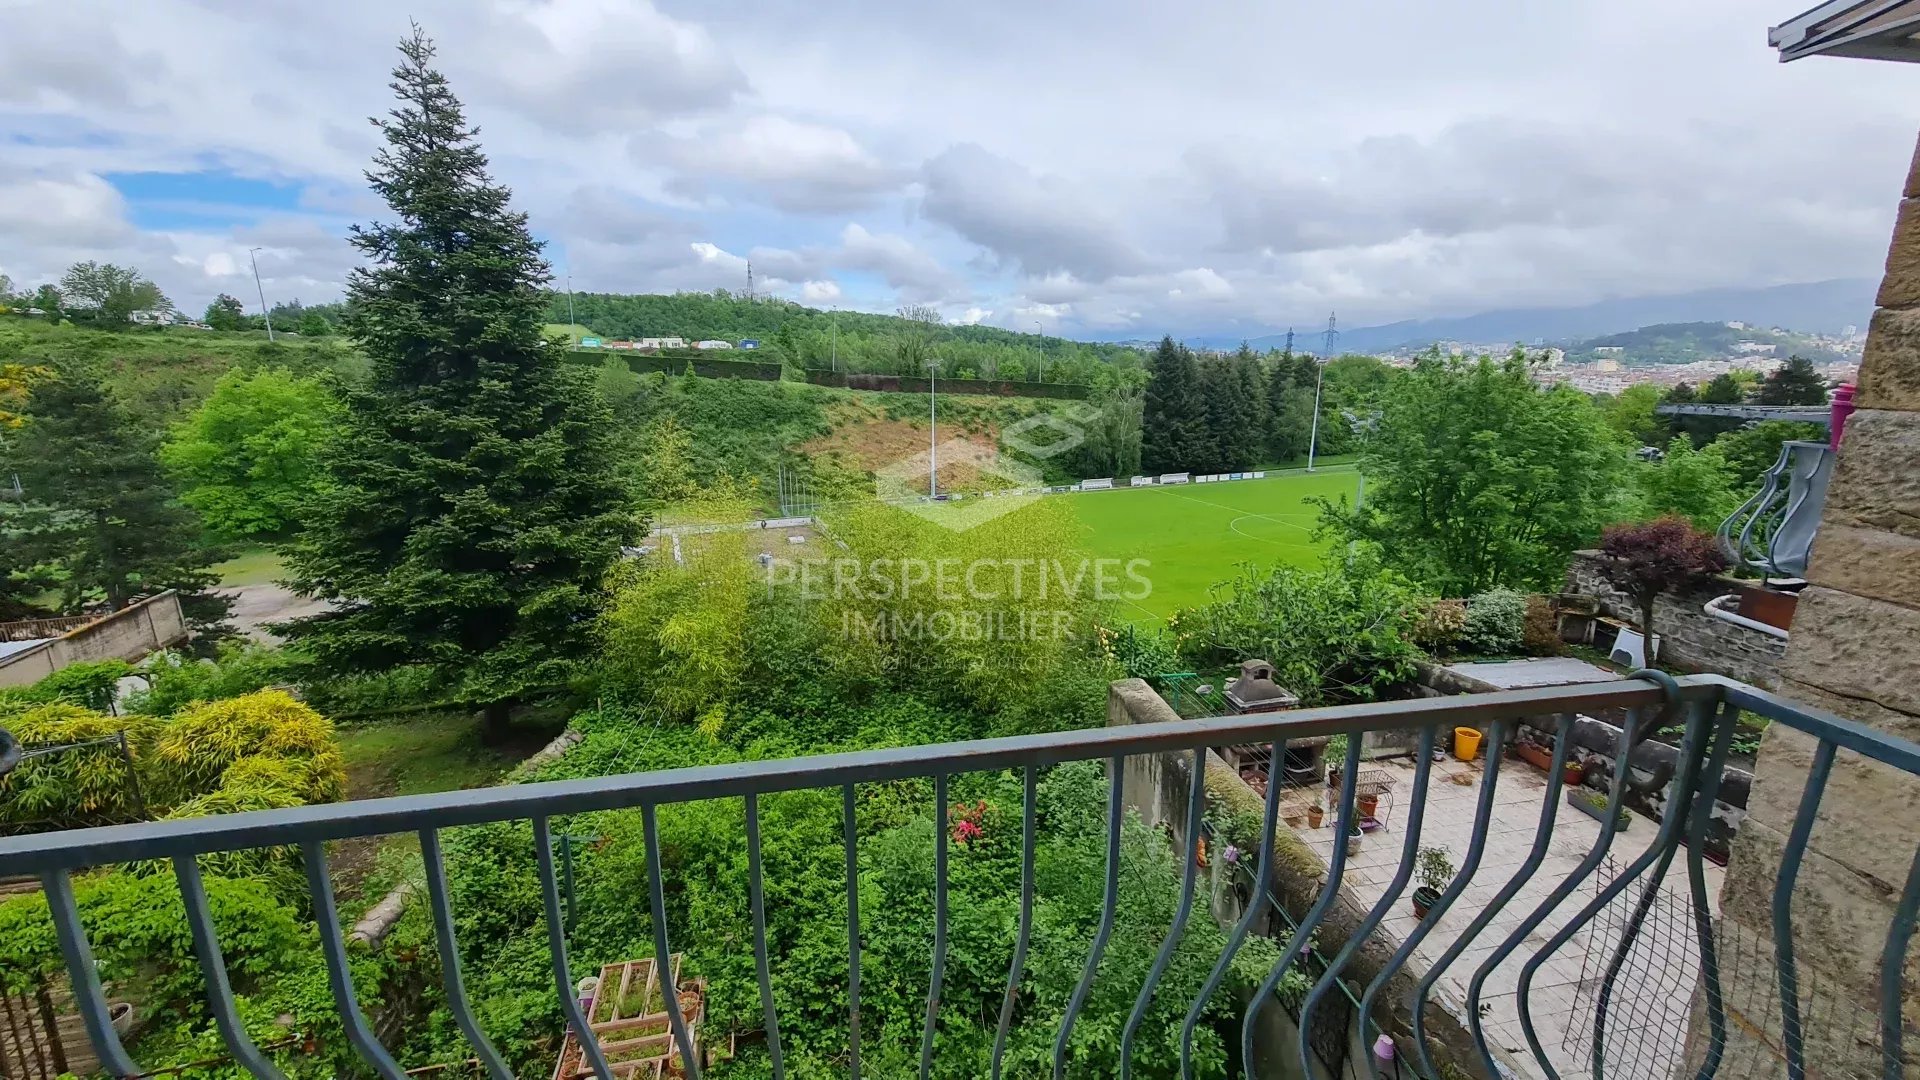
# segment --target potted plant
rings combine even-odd
[[[1604,823],[1609,813],[1609,799],[1606,793],[1582,788],[1566,790],[1565,798],[1568,805]],[[1634,816],[1630,809],[1620,807],[1618,830],[1623,832],[1629,829]]]
[[[1585,776],[1585,766],[1578,762],[1568,761],[1562,766],[1562,773],[1563,785],[1568,788],[1577,788],[1583,784]]]
[[[1513,755],[1544,772],[1550,770],[1552,763],[1552,755],[1549,749],[1524,737],[1513,744]]]
[[[1338,791],[1345,758],[1350,744],[1345,734],[1337,734],[1328,738],[1323,750],[1323,760],[1327,765],[1327,782],[1330,789]]]
[[[1357,811],[1359,818],[1363,821],[1377,820],[1379,794],[1362,793],[1357,796]]]
[[[1456,871],[1447,848],[1430,846],[1421,848],[1417,856],[1416,873],[1419,884],[1412,895],[1411,902],[1417,917],[1424,919],[1433,904],[1437,903],[1443,892],[1451,882]]]
[[[1324,819],[1324,810],[1319,802],[1315,801],[1308,806],[1306,813],[1307,821],[1310,828],[1317,829],[1321,827]]]
[[[1361,849],[1364,833],[1360,824],[1356,819],[1349,826],[1346,841],[1346,849],[1349,857],[1357,856]]]

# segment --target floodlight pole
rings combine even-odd
[[[937,498],[937,417],[935,407],[935,381],[937,374],[938,360],[930,360],[928,364],[929,376],[930,455],[929,466],[929,498]]]
[[[1317,431],[1321,408],[1321,397],[1324,369],[1326,360],[1322,359],[1316,363],[1316,388],[1310,436],[1309,459],[1306,472],[1314,472],[1317,447]]]
[[[570,337],[575,337],[577,324],[575,315],[573,291],[571,287],[570,270],[566,277],[566,284],[568,296],[569,330]]]
[[[271,316],[264,297],[264,291],[258,270],[256,253],[260,248],[254,247],[249,249],[250,262],[256,281],[256,286],[263,312],[263,316],[271,344],[275,340],[275,336],[271,321]]]

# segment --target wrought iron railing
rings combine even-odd
[[[1722,523],[1717,532],[1721,546],[1729,557],[1773,577],[1804,577],[1811,547],[1821,519],[1835,452],[1825,443],[1805,441],[1783,442],[1778,460],[1765,472],[1760,490]]]
[[[1420,733],[1402,849],[1391,883],[1346,941],[1314,942],[1349,868],[1344,845],[1334,844],[1319,898],[1297,918],[1241,1024],[1240,1054],[1251,1076],[1257,1017],[1289,970],[1313,947],[1312,984],[1300,1007],[1302,1032],[1404,892],[1414,872],[1436,741],[1454,726],[1487,727],[1491,749],[1521,720],[1559,717],[1553,764],[1531,852],[1489,899],[1467,901],[1495,816],[1502,755],[1487,752],[1475,805],[1472,842],[1458,874],[1358,996],[1363,1018],[1376,1012],[1422,942],[1452,909],[1473,913],[1468,926],[1418,980],[1401,1045],[1401,1064],[1433,1078],[1444,1074],[1425,1038],[1434,983],[1500,920],[1498,940],[1469,976],[1463,1022],[1472,1033],[1476,1069],[1500,1073],[1479,1016],[1485,982],[1492,969],[1531,943],[1558,906],[1596,883],[1595,895],[1522,962],[1517,1003],[1533,1070],[1608,1075],[1603,1049],[1616,978],[1668,870],[1684,847],[1703,997],[1700,1078],[1715,1077],[1729,1036],[1702,849],[1726,759],[1743,710],[1809,734],[1818,744],[1773,893],[1773,931],[1785,1055],[1790,1076],[1807,1076],[1793,926],[1795,885],[1837,752],[1845,750],[1920,775],[1920,746],[1721,678],[1648,676],[1616,682],[1289,712],[1162,722],[1042,735],[601,777],[0,838],[0,875],[27,873],[41,878],[79,1011],[106,1070],[122,1077],[141,1072],[116,1034],[75,902],[71,875],[88,868],[151,859],[171,859],[216,1024],[235,1061],[257,1077],[281,1075],[240,1024],[196,856],[277,845],[300,846],[334,1000],[354,1049],[375,1073],[395,1080],[404,1075],[357,1005],[325,857],[326,842],[393,833],[417,832],[449,1009],[489,1076],[504,1080],[512,1074],[477,1022],[465,991],[440,843],[442,829],[529,819],[543,892],[554,990],[594,1074],[613,1076],[573,992],[549,822],[559,815],[637,808],[643,816],[656,970],[670,970],[671,943],[662,890],[656,808],[690,801],[736,800],[746,828],[753,947],[768,1050],[776,1078],[783,1067],[765,924],[758,798],[775,791],[837,787],[843,796],[849,938],[847,1074],[859,1077],[862,1039],[855,785],[931,776],[943,821],[950,777],[968,772],[1018,770],[1024,774],[1023,853],[1018,931],[994,1048],[992,1074],[999,1076],[1032,928],[1037,775],[1046,767],[1073,760],[1104,760],[1110,777],[1103,912],[1054,1042],[1053,1076],[1069,1075],[1071,1035],[1099,974],[1117,908],[1126,759],[1136,755],[1191,755],[1195,781],[1203,775],[1209,748],[1267,742],[1279,762],[1290,739],[1390,729]],[[1634,737],[1621,739],[1597,840],[1574,872],[1517,920],[1500,918],[1538,871],[1549,845],[1576,713],[1627,709],[1635,735],[1684,716],[1684,741],[1656,840],[1608,880],[1594,873],[1613,854]],[[1591,1062],[1556,1062],[1536,1030],[1527,990],[1543,961],[1636,884],[1638,891],[1595,998]],[[1903,958],[1920,910],[1920,856],[1916,858],[1885,942],[1880,1038],[1889,1077],[1901,1076]],[[928,1074],[941,999],[947,936],[947,829],[936,829],[933,950],[920,1074]],[[1128,1051],[1194,907],[1198,860],[1187,854],[1178,909],[1123,1030]],[[1180,1052],[1188,1074],[1196,1024],[1271,899],[1258,889],[1186,1016]],[[1255,879],[1272,880],[1282,784],[1268,783]],[[1362,739],[1349,738],[1335,820],[1341,837],[1353,820]],[[671,1033],[690,1077],[701,1073],[676,987],[662,980]],[[1204,783],[1189,783],[1187,822],[1202,820]],[[1286,1053],[1306,1069],[1310,1050],[1304,1038]],[[1889,843],[1908,824],[1887,821]]]

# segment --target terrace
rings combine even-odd
[[[486,822],[527,821],[540,872],[554,988],[587,1074],[606,1080],[628,1072],[608,1060],[594,1026],[608,1022],[578,995],[568,957],[551,820],[586,811],[638,810],[645,822],[650,889],[655,971],[676,971],[674,929],[665,921],[655,814],[662,805],[699,802],[745,825],[751,901],[739,916],[758,971],[766,1048],[781,1076],[780,1016],[768,975],[784,959],[767,948],[757,797],[806,787],[838,790],[847,808],[848,915],[857,921],[855,794],[858,785],[931,776],[942,820],[951,776],[1008,769],[1025,773],[1023,913],[1031,910],[1034,779],[1041,768],[1073,760],[1105,760],[1110,784],[1104,912],[1055,1042],[1054,1076],[1071,1075],[1068,1036],[1099,980],[1117,895],[1121,825],[1128,809],[1153,800],[1136,765],[1207,766],[1209,749],[1265,744],[1276,761],[1293,741],[1349,736],[1330,837],[1354,821],[1365,732],[1412,732],[1418,752],[1393,768],[1405,797],[1355,856],[1320,838],[1326,877],[1304,905],[1258,890],[1234,923],[1208,992],[1252,933],[1272,922],[1280,955],[1229,1049],[1250,1076],[1319,1075],[1311,1045],[1274,1024],[1284,1011],[1306,1032],[1337,986],[1362,1003],[1360,1031],[1386,1040],[1351,1060],[1354,1072],[1374,1076],[1653,1076],[1647,1033],[1658,1032],[1667,1062],[1699,1063],[1699,1076],[1730,1075],[1715,901],[1720,881],[1704,856],[1723,768],[1742,712],[1767,718],[1811,743],[1813,759],[1773,886],[1773,966],[1785,1035],[1777,1051],[1795,1077],[1806,1074],[1811,979],[1796,962],[1796,882],[1836,764],[1865,759],[1920,775],[1920,746],[1720,677],[1650,678],[1311,710],[1112,726],[1094,730],[543,783],[31,835],[0,839],[0,874],[38,874],[47,895],[78,1008],[107,1073],[142,1076],[117,1034],[74,900],[73,876],[92,868],[149,859],[171,860],[207,985],[207,1002],[234,1060],[256,1077],[281,1075],[240,1024],[196,857],[272,845],[300,846],[336,1005],[355,1050],[375,1075],[406,1076],[358,1006],[327,867],[328,841],[417,832],[449,1006],[483,1071],[499,1080],[511,1075],[468,1006],[440,846],[442,830]],[[1606,807],[1591,821],[1560,803],[1557,773],[1542,782],[1491,752],[1477,766],[1433,760],[1456,727],[1485,729],[1490,750],[1520,721],[1553,730],[1556,760],[1571,754],[1572,714],[1625,709],[1636,734],[1673,719],[1685,722],[1684,750],[1664,792],[1664,816],[1623,829],[1622,800],[1633,742],[1622,740]],[[1920,869],[1913,873],[1885,938],[1879,1024],[1863,1036],[1894,1077],[1904,1056],[1905,949],[1920,911]],[[643,1013],[663,1018],[673,1049],[658,1073],[700,1076],[696,983],[666,979]],[[939,830],[934,869],[935,927],[920,1075],[932,1064],[946,953],[947,836]],[[1405,907],[1420,847],[1438,842],[1462,855],[1461,870],[1419,921]],[[1266,787],[1253,880],[1267,882],[1301,839],[1284,821],[1282,784]],[[847,959],[847,1075],[860,1076],[860,948],[856,937]],[[1171,843],[1190,851],[1209,784],[1186,784],[1186,810],[1168,822]],[[1138,1001],[1124,1035],[1129,1044],[1172,952],[1165,947],[1142,983],[1125,988]],[[1193,917],[1199,859],[1189,857],[1168,942]],[[1294,968],[1309,973],[1313,988],[1296,1002],[1271,993]],[[1006,995],[1016,1000],[1031,920],[1023,914]],[[1649,958],[1641,944],[1674,929],[1689,948]]]

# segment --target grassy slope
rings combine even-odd
[[[1233,577],[1236,564],[1244,562],[1310,565],[1319,561],[1321,548],[1309,538],[1318,511],[1305,500],[1313,496],[1353,495],[1359,475],[1348,467],[1310,473],[1293,473],[1259,480],[1096,492],[1067,496],[1089,533],[1085,545],[1096,557],[1147,558],[1152,565],[1141,572],[1152,582],[1151,595],[1135,603],[1132,612],[1144,622],[1205,601],[1209,585]]]

